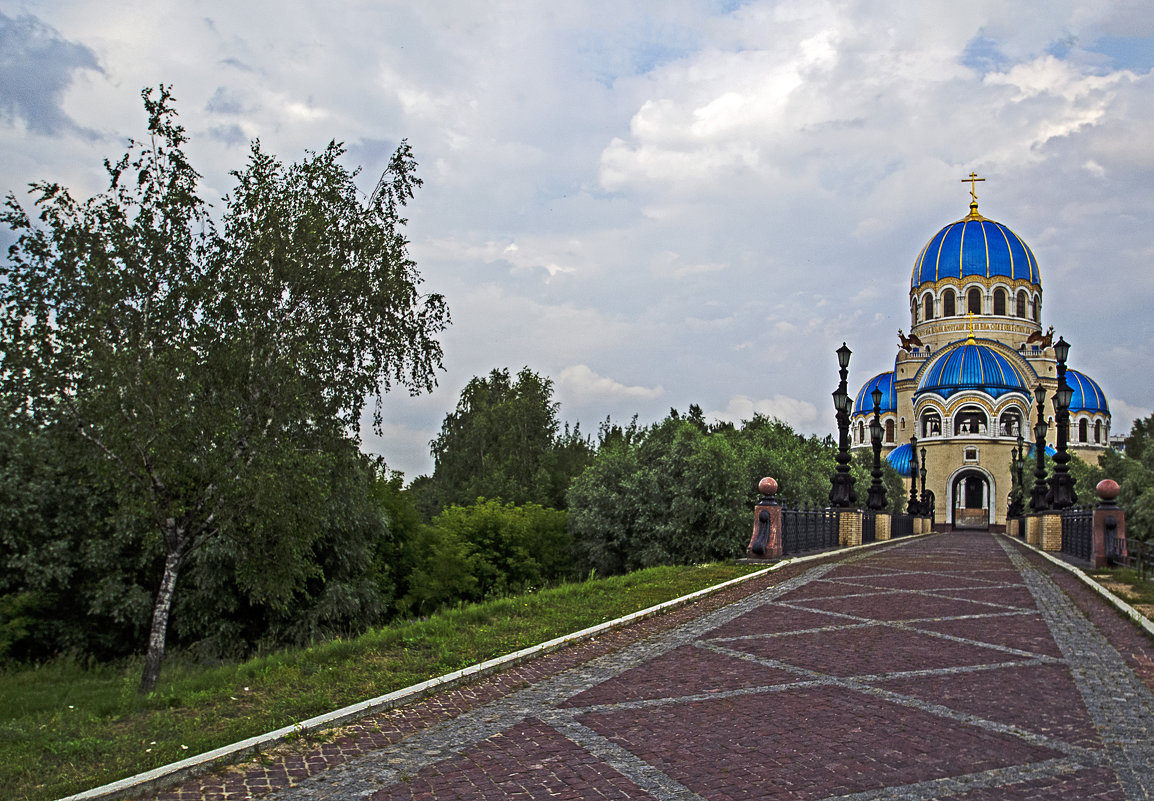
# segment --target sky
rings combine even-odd
[[[361,444],[410,479],[433,469],[428,446],[471,377],[525,366],[553,380],[561,419],[593,434],[603,420],[652,422],[696,402],[710,418],[737,422],[758,413],[776,416],[806,435],[832,432],[837,346],[849,344],[851,391],[894,364],[898,328],[909,331],[909,279],[915,257],[937,230],[968,212],[970,171],[978,172],[980,212],[1011,227],[1037,254],[1044,293],[1043,320],[1071,343],[1070,365],[1100,382],[1113,411],[1113,433],[1126,433],[1154,404],[1154,5],[1145,0],[1008,3],[1003,0],[729,1],[373,0],[215,2],[196,0],[0,1],[0,190],[22,195],[31,180],[59,181],[84,198],[106,188],[101,161],[122,155],[128,138],[145,132],[141,89],[171,83],[205,196],[217,210],[254,137],[286,162],[340,140],[367,196],[402,138],[411,143],[424,184],[408,207],[410,248],[428,291],[445,295],[454,321],[442,337],[445,366],[431,395],[386,395],[382,435],[365,426]]]

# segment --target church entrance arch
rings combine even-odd
[[[948,513],[948,522],[956,529],[987,529],[995,520],[995,483],[992,475],[980,467],[968,466],[954,472],[947,485],[948,493],[947,505]]]

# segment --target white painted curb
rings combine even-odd
[[[1072,573],[1092,589],[1112,604],[1154,638],[1154,624],[1131,605],[1101,585],[1078,567],[1055,557],[1050,553],[1019,539],[1002,533],[1000,535],[1035,552],[1056,565]]]
[[[661,613],[694,600],[791,565],[844,554],[859,549],[908,542],[927,535],[921,534],[780,560],[768,567],[610,621],[419,683],[414,685],[288,726],[63,798],[57,801],[107,801],[121,799],[170,786],[181,780],[193,778],[221,765],[230,764],[288,738],[332,727],[396,707],[472,678],[478,678],[527,659]]]

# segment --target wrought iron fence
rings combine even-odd
[[[839,525],[838,510],[834,508],[805,507],[796,509],[782,509],[782,538],[783,554],[789,554],[834,548],[839,544]]]
[[[1110,563],[1134,569],[1138,572],[1140,580],[1150,580],[1154,575],[1154,544],[1135,539],[1127,538],[1123,539],[1111,536],[1108,529],[1107,534],[1107,556]],[[1124,541],[1125,551],[1121,548]]]
[[[896,538],[904,536],[909,536],[913,534],[913,516],[906,514],[898,514],[892,516],[891,523],[891,538]]]
[[[1093,509],[1088,507],[1073,507],[1062,510],[1061,514],[1062,536],[1061,551],[1071,556],[1087,561],[1091,560],[1093,523]]]

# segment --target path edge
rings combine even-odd
[[[740,583],[746,582],[791,565],[837,556],[863,549],[887,545],[897,545],[929,536],[935,531],[784,559],[767,567],[609,621],[455,671],[273,731],[258,735],[194,756],[62,798],[57,801],[108,801],[138,797],[149,791],[161,790],[179,782],[237,762],[272,745],[316,731],[334,727],[417,700],[434,692],[486,676],[529,659],[625,626],[633,622],[655,616]]]
[[[1154,637],[1154,623],[1127,602],[1104,587],[1078,567],[1068,563],[1037,547],[1004,533],[998,532],[999,535],[1040,555],[1050,562],[1072,573],[1091,589],[1105,599],[1152,637]]]

